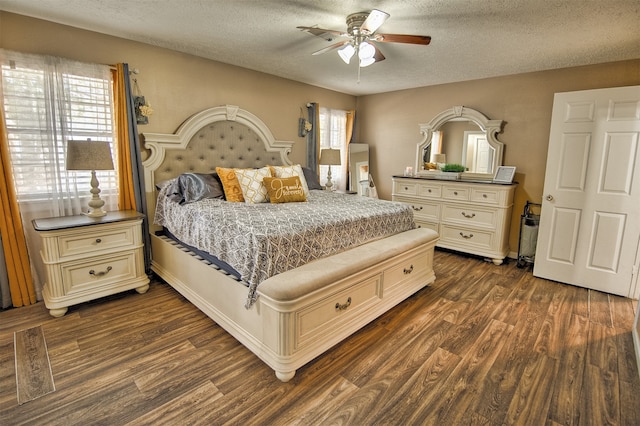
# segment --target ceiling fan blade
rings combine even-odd
[[[365,21],[361,24],[360,31],[364,33],[371,34],[375,32],[386,20],[390,16],[388,13],[375,9],[373,9],[369,14]]]
[[[302,31],[310,33],[312,35],[320,37],[328,41],[332,41],[338,36],[348,36],[348,34],[343,31],[333,30],[314,27],[298,26],[296,28]]]
[[[428,45],[431,40],[430,36],[413,35],[391,34],[375,34],[370,38],[378,42],[388,42],[403,43],[423,45]]]
[[[351,41],[350,40],[346,40],[331,45],[312,53],[312,55],[319,55],[335,49],[337,49],[347,44],[351,43]]]

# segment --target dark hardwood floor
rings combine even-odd
[[[529,270],[516,268],[514,260],[503,266],[438,250],[435,257],[436,282],[302,368],[289,383],[279,383],[272,370],[167,285],[156,280],[146,295],[129,292],[72,307],[63,318],[52,318],[42,304],[0,312],[0,425],[170,424],[307,425],[341,424],[364,425],[481,425],[512,424],[543,425],[640,425],[640,385],[631,333],[636,301],[535,278]],[[56,390],[33,401],[17,405],[13,332],[41,325],[47,344]]]

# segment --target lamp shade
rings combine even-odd
[[[434,154],[434,161],[437,163],[446,163],[446,155],[444,154]]]
[[[321,151],[319,165],[341,165],[340,150],[336,149],[322,149]]]
[[[114,166],[112,158],[110,143],[106,142],[86,140],[86,141],[69,140],[67,144],[66,170],[113,170]]]

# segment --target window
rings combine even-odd
[[[329,166],[319,165],[320,177],[320,182],[323,186],[326,182],[329,167],[331,167],[332,180],[336,189],[346,190],[346,155],[347,151],[346,130],[346,117],[347,111],[342,110],[330,109],[321,107],[319,115],[320,137],[320,149],[332,148],[341,150],[341,166]]]
[[[113,86],[109,66],[86,64],[56,58],[3,51],[0,55],[1,60],[3,106],[14,181],[19,203],[60,199],[83,200],[82,207],[89,197],[90,181],[90,171],[67,172],[65,168],[66,142],[71,139],[105,141],[110,142],[114,151],[113,100]],[[101,196],[109,203],[109,198],[117,199],[117,171],[98,171],[97,175],[102,192]],[[72,208],[68,205],[60,210],[53,209],[50,215],[78,214],[81,207]],[[114,165],[116,156],[113,151]]]

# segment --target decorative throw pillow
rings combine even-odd
[[[171,199],[181,204],[194,202],[207,198],[223,198],[224,194],[223,189],[218,177],[217,173],[203,174],[205,173],[183,173],[174,180],[171,187],[167,192],[167,196]]]
[[[222,183],[223,188],[225,197],[226,200],[232,202],[243,202],[245,201],[243,196],[242,189],[238,180],[235,173],[235,169],[229,168],[216,167],[216,171]]]
[[[278,178],[285,178],[295,176],[299,177],[306,198],[309,194],[309,190],[302,167],[298,164],[295,165],[287,166],[269,166],[272,168],[274,176]]]
[[[320,183],[317,175],[314,171],[309,168],[305,167],[302,167],[302,168],[307,185],[309,190],[322,190],[323,188]]]
[[[267,201],[267,191],[262,180],[267,177],[271,177],[271,169],[268,167],[264,167],[259,169],[235,169],[236,176],[241,188],[243,197],[246,203],[262,203]]]
[[[293,176],[286,178],[282,178],[264,177],[264,183],[271,203],[303,202],[307,200],[304,191],[301,180],[298,176]]]

